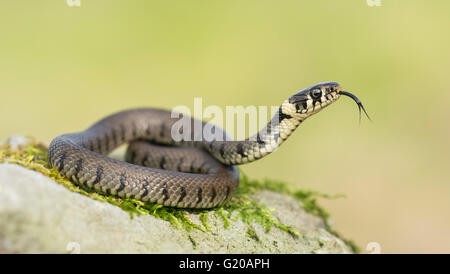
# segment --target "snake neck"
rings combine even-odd
[[[275,115],[271,119],[264,128],[254,135],[244,140],[239,141],[223,142],[225,141],[210,142],[207,148],[218,160],[227,165],[237,165],[252,162],[262,158],[276,150],[309,115],[298,113],[295,105],[286,100],[279,108]]]

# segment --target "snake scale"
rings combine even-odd
[[[53,139],[49,147],[49,163],[63,175],[79,185],[83,185],[103,193],[175,207],[192,208],[210,208],[223,204],[231,198],[239,183],[239,175],[235,165],[243,164],[257,160],[272,152],[287,139],[296,128],[306,119],[337,100],[342,94],[354,99],[358,105],[361,115],[362,104],[353,94],[343,91],[337,82],[323,82],[300,91],[283,102],[278,111],[263,129],[254,136],[241,141],[230,141],[229,139],[199,140],[194,139],[195,132],[188,133],[189,138],[175,141],[172,134],[176,124],[181,118],[186,119],[193,125],[200,122],[201,128],[208,126],[213,129],[215,136],[228,136],[224,130],[205,122],[183,115],[177,118],[173,118],[170,111],[152,108],[132,109],[113,114],[99,121],[83,132],[60,135]],[[110,158],[105,156],[122,143],[129,143],[125,158],[126,162]],[[177,128],[180,134],[183,129]]]

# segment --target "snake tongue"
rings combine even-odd
[[[339,94],[347,96],[351,98],[357,103],[359,110],[359,119],[361,122],[361,110],[365,113],[366,117],[371,121],[372,121],[370,117],[367,113],[361,101],[354,95],[348,92],[344,91],[340,91]]]

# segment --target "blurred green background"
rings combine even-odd
[[[374,123],[363,120],[359,126],[356,105],[348,98],[343,98],[319,114],[306,121],[278,151],[265,159],[243,166],[243,171],[253,178],[267,177],[288,181],[293,188],[313,189],[330,194],[344,193],[348,198],[320,201],[330,212],[338,231],[352,239],[364,249],[369,242],[379,242],[382,252],[450,252],[450,144],[449,78],[450,58],[450,1],[431,1],[381,0],[381,7],[369,7],[365,0],[335,1],[331,0],[299,1],[250,0],[120,1],[81,0],[81,7],[69,7],[65,0],[27,1],[21,0],[1,0],[0,5],[0,139],[4,140],[13,133],[30,134],[47,143],[58,134],[84,129],[99,118],[119,110],[140,106],[171,108],[177,105],[193,106],[193,97],[203,97],[203,105],[277,105],[296,91],[322,81],[338,81],[345,89],[354,93],[363,101]]]

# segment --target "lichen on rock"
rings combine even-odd
[[[287,188],[285,183],[268,180],[261,181],[251,180],[241,173],[240,185],[232,200],[220,207],[212,209],[180,209],[102,194],[73,183],[62,176],[47,164],[47,146],[30,138],[24,139],[23,144],[5,144],[0,146],[0,206],[0,252],[75,252],[96,253],[100,252],[113,253],[127,252],[132,253],[330,253],[343,253],[358,252],[357,248],[352,242],[342,239],[329,225],[329,216],[317,203],[318,197],[333,198],[313,191],[292,191]]]

